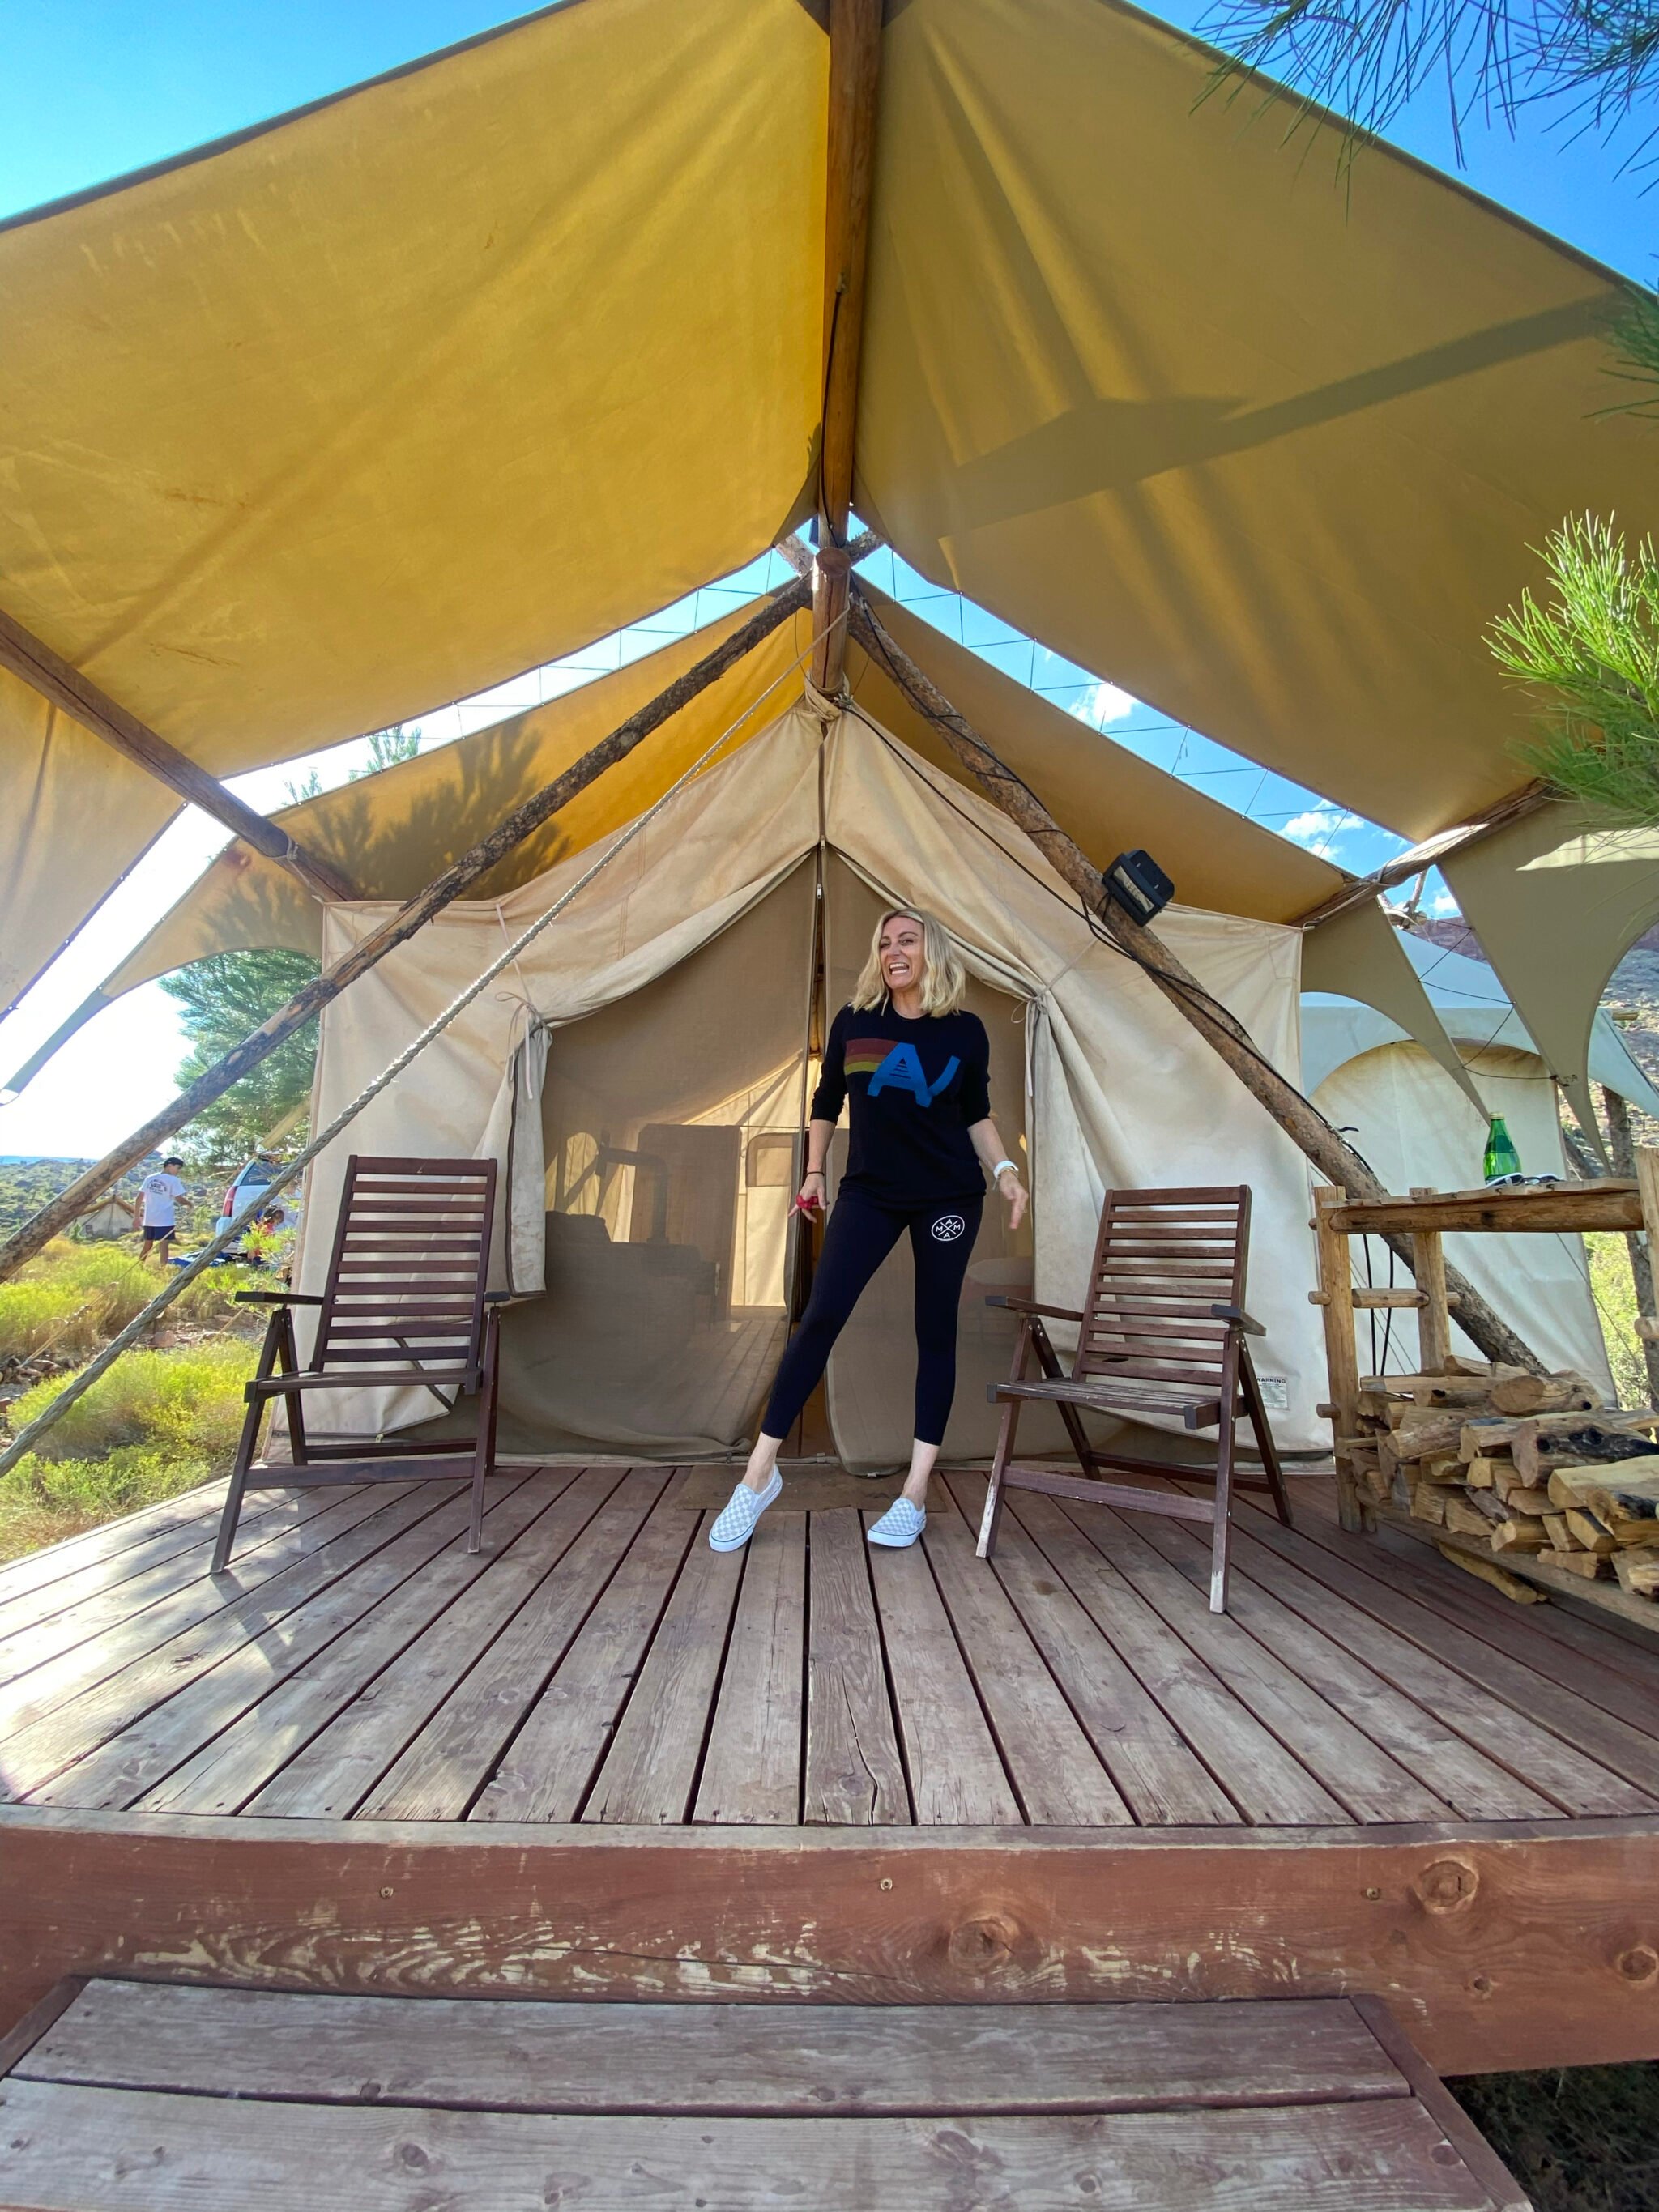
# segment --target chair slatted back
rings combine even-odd
[[[354,1157],[349,1158],[313,1360],[315,1368],[412,1364],[425,1373],[475,1370],[482,1358],[485,1297],[495,1210],[498,1164],[493,1160]]]
[[[1211,1311],[1212,1305],[1243,1305],[1250,1206],[1249,1186],[1108,1191],[1073,1374],[1075,1381],[1130,1380],[1139,1385],[1170,1385],[1173,1394],[1188,1396],[1194,1389],[1219,1393],[1224,1382],[1228,1324]]]

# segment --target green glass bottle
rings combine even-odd
[[[1490,1121],[1484,1157],[1484,1176],[1486,1183],[1522,1172],[1519,1157],[1502,1115],[1492,1115]]]

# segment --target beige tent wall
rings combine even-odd
[[[852,715],[830,726],[798,708],[676,798],[520,960],[514,979],[483,998],[361,1117],[348,1147],[363,1152],[473,1153],[495,1121],[527,1006],[550,1027],[550,1097],[565,1026],[608,1008],[621,1036],[633,1019],[650,1041],[650,990],[758,907],[824,836],[869,887],[927,902],[952,931],[978,982],[1028,1006],[1035,1083],[1036,1277],[1039,1297],[1074,1303],[1085,1273],[1101,1194],[1107,1182],[1249,1181],[1257,1203],[1251,1304],[1269,1328],[1262,1363],[1283,1405],[1276,1425],[1289,1449],[1319,1449],[1320,1340],[1306,1295],[1313,1278],[1305,1169],[1298,1154],[1143,977],[1093,939],[1062,886],[1007,821]],[[319,1120],[337,1110],[527,921],[550,904],[590,859],[569,860],[495,905],[455,907],[362,980],[325,1018],[314,1110]],[[1296,1065],[1297,936],[1269,925],[1183,911],[1167,916],[1170,942],[1280,1065]],[[750,1066],[734,1052],[731,1082],[695,1085],[652,1116],[656,1134],[617,1149],[662,1151],[696,1127],[737,1132],[746,1177],[750,1138],[772,1133],[784,1065]],[[300,1276],[307,1288],[321,1280],[347,1144],[318,1163]],[[619,1179],[605,1198],[606,1242],[652,1219]],[[343,1392],[337,1418],[351,1427],[420,1417],[410,1405],[367,1404]],[[385,909],[368,905],[329,910],[331,956],[373,926]],[[536,1158],[537,1198],[546,1170],[562,1163]],[[778,1166],[756,1158],[757,1178]]]
[[[1484,1133],[1479,1118],[1444,1072],[1415,1043],[1391,1043],[1362,1053],[1332,1073],[1313,1093],[1314,1103],[1351,1138],[1389,1190],[1466,1188],[1477,1180]],[[1581,1237],[1448,1236],[1446,1255],[1550,1366],[1576,1368],[1612,1398],[1612,1382]],[[1560,1174],[1565,1170],[1554,1085],[1535,1055],[1498,1045],[1467,1048],[1465,1055],[1493,1113],[1503,1114],[1528,1172]],[[1382,1286],[1408,1279],[1378,1239],[1354,1239],[1354,1279]],[[1416,1316],[1405,1311],[1393,1314],[1387,1369],[1410,1372],[1418,1362]],[[1370,1371],[1372,1334],[1365,1316],[1357,1322],[1362,1373]],[[1454,1326],[1454,1349],[1479,1358],[1479,1350]],[[1376,1340],[1381,1346],[1385,1315],[1377,1314]]]

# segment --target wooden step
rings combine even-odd
[[[782,2205],[877,2212],[1036,2212],[1059,2206],[1130,2212],[1530,2212],[1525,2197],[1378,2001],[1364,1998],[1158,2004],[892,2006],[590,2003],[325,1996],[102,1980],[63,1984],[0,2048],[3,2203],[31,2212],[543,2212],[554,2206],[592,2212],[744,2212]]]

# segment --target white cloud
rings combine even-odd
[[[1346,832],[1365,826],[1358,816],[1328,805],[1311,809],[1294,817],[1285,824],[1282,834],[1293,842],[1308,848],[1322,849]]]
[[[1114,684],[1103,681],[1095,684],[1072,710],[1075,715],[1097,729],[1103,729],[1108,724],[1123,720],[1134,712],[1138,703],[1133,696]]]

